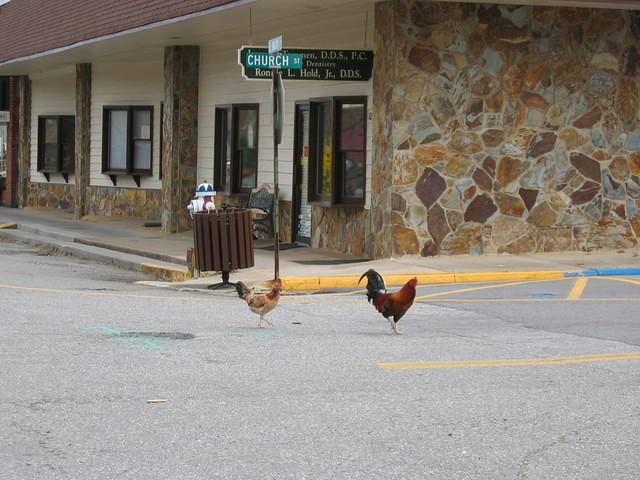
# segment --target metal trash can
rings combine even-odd
[[[195,267],[200,271],[214,271],[222,273],[222,282],[208,286],[209,290],[225,286],[236,286],[229,281],[229,273],[235,270],[254,267],[254,260],[251,212],[247,209],[227,209],[225,210],[215,210],[208,213],[204,212],[193,214],[194,228],[193,227],[194,239]]]

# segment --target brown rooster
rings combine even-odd
[[[241,281],[236,282],[236,290],[240,298],[246,301],[251,311],[259,315],[260,317],[258,327],[262,329],[262,322],[266,321],[269,325],[273,325],[273,322],[265,318],[265,315],[277,306],[282,288],[280,281],[278,279],[274,284],[270,292],[263,294],[256,294]]]
[[[397,328],[397,323],[413,304],[416,294],[417,277],[410,279],[399,291],[392,293],[387,293],[386,285],[382,276],[373,269],[370,269],[360,277],[358,285],[366,275],[368,281],[367,284],[367,298],[383,316],[388,319],[395,334],[400,334]]]

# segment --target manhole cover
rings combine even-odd
[[[118,332],[116,335],[119,337],[137,338],[141,338],[177,340],[190,340],[195,338],[195,335],[189,333],[175,332]]]

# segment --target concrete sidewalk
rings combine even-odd
[[[470,256],[404,257],[379,260],[369,260],[312,248],[294,248],[280,250],[280,274],[285,290],[314,290],[356,286],[358,280],[364,271],[372,267],[383,274],[389,285],[399,284],[416,275],[421,283],[563,278],[567,276],[626,275],[640,275],[640,250],[615,251],[584,253],[573,252],[512,255],[507,254]],[[54,249],[66,253],[136,271],[142,271],[156,278],[170,282],[173,288],[203,288],[221,281],[220,274],[191,278],[186,267],[186,253],[193,245],[192,232],[173,234],[162,233],[157,225],[145,226],[148,221],[133,218],[87,217],[81,220],[74,220],[72,215],[56,209],[15,209],[0,206],[0,239],[9,239]],[[255,267],[230,273],[230,282],[241,280],[249,285],[267,287],[274,278],[274,256],[271,243],[257,241],[254,250]]]

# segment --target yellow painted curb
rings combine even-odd
[[[190,272],[185,267],[184,269],[160,265],[152,263],[144,262],[140,264],[140,266],[142,271],[153,275],[157,278],[167,281],[174,282],[182,282],[191,278]]]
[[[550,270],[546,271],[505,271],[483,272],[443,273],[419,274],[384,274],[385,280],[388,285],[400,285],[405,283],[410,279],[416,277],[419,284],[440,283],[473,282],[508,281],[515,280],[548,280],[565,278],[564,271]],[[282,277],[281,280],[284,290],[318,290],[336,288],[357,287],[361,275],[343,275],[337,276]],[[365,287],[366,279],[359,286]]]
[[[17,224],[15,223],[3,223],[5,224],[0,224],[0,229],[17,229]]]
[[[542,279],[548,280],[565,278],[565,271],[550,270],[548,271],[518,271],[496,272],[479,272],[457,273],[455,275],[455,282],[461,282],[486,281],[506,281],[519,280]]]

